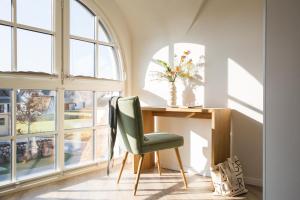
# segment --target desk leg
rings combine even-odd
[[[230,147],[231,117],[231,111],[228,109],[223,109],[217,110],[217,109],[213,111],[212,116],[212,153],[211,164],[214,165],[225,161],[227,159],[226,158],[230,157]]]
[[[143,124],[144,132],[145,134],[149,133],[154,132],[154,117],[152,111],[148,111],[144,110],[145,111],[142,111],[143,120]],[[142,167],[142,171],[148,169],[150,169],[154,167],[154,154],[152,153],[146,153],[144,157],[144,159]],[[134,174],[138,173],[137,172],[139,160],[139,156],[134,156],[133,162]]]

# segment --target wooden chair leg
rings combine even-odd
[[[135,185],[134,191],[134,195],[135,197],[136,193],[139,181],[141,170],[144,158],[144,154],[141,154],[140,156],[138,168],[136,180]]]
[[[124,167],[128,156],[128,152],[126,152],[124,158],[122,162],[122,165],[118,176],[117,183],[118,184],[120,180]]]
[[[186,189],[187,187],[187,183],[183,168],[179,152],[178,148],[175,148],[175,151],[176,155],[179,165],[180,169],[183,179],[185,187]]]
[[[157,164],[159,175],[161,175],[161,171],[160,162],[159,151],[155,151],[156,156],[157,160]]]

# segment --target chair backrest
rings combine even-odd
[[[143,131],[143,124],[139,98],[136,96],[133,97],[129,97],[121,98],[118,101],[118,106],[119,110],[117,114],[117,119],[119,128],[126,148],[128,152],[130,152],[134,154],[141,154],[142,150],[141,152],[143,141],[144,134]]]

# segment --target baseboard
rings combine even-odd
[[[184,166],[185,171],[189,173],[189,175],[193,175],[195,174],[207,177],[211,177],[211,175],[210,170],[201,170],[203,171],[196,170],[190,167]],[[244,177],[244,182],[249,185],[253,185],[255,186],[262,187],[263,183],[262,185],[262,179],[258,178],[248,177]],[[177,167],[176,169],[165,168],[165,169],[174,170],[178,171]]]
[[[244,182],[249,185],[253,185],[255,186],[262,187],[262,179],[258,178],[248,177],[244,177]],[[189,168],[185,168],[188,173],[193,174],[197,174],[202,176],[211,177],[211,175],[210,170],[204,170],[200,172],[198,171],[193,170],[195,169]]]
[[[244,180],[246,184],[257,186],[262,187],[262,179],[249,177],[244,177]]]

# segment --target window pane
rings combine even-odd
[[[17,67],[18,71],[25,71],[42,72],[51,73],[52,59],[52,36],[35,32],[18,29],[17,32],[17,42],[18,46],[17,51],[17,58],[18,65]]]
[[[70,74],[76,76],[87,76],[94,77],[94,44],[92,43],[84,42],[76,40],[70,40]]]
[[[16,155],[17,163],[16,167],[17,171],[17,179],[22,179],[29,176],[33,176],[48,173],[55,170],[55,136],[43,136],[39,137],[33,137],[27,138],[17,139],[16,144],[17,150],[17,157]]]
[[[108,108],[109,99],[111,98],[112,94],[111,92],[96,92],[96,124],[99,125],[108,125],[108,112],[109,106]]]
[[[98,39],[103,42],[110,42],[109,36],[108,36],[107,32],[103,26],[99,23],[98,26],[99,27],[98,34]]]
[[[11,8],[12,8],[11,4],[11,0],[0,0],[0,20],[12,21],[11,20]]]
[[[105,46],[101,45],[99,47],[99,70],[99,77],[102,78],[111,79],[115,79],[115,80],[119,79],[118,66],[115,52],[113,48],[109,46]]]
[[[96,129],[96,133],[95,137],[96,141],[96,152],[95,157],[96,155],[96,160],[105,161],[107,160],[108,154],[108,147],[109,143],[108,142],[108,138],[109,130],[110,130],[108,126],[103,126],[101,127]]]
[[[17,21],[19,24],[23,24],[49,30],[52,30],[52,0],[42,0],[38,1],[34,0],[17,0]]]
[[[24,135],[22,134],[45,132],[52,131],[56,130],[55,118],[56,110],[56,92],[48,90],[17,90],[17,97],[16,120],[16,131],[18,135]]]
[[[3,136],[7,136],[11,134],[11,90],[1,89],[0,90],[0,137]],[[1,152],[0,154],[1,156]]]
[[[92,130],[86,130],[84,131],[78,131],[70,133],[66,133],[64,137],[64,146],[65,164],[66,166],[75,165],[79,165],[93,160],[93,137]]]
[[[93,93],[89,91],[65,91],[64,96],[64,128],[67,129],[89,127],[93,126]]]
[[[93,14],[84,6],[76,0],[70,0],[70,31],[71,35],[74,35],[89,38],[94,39],[94,20],[95,18]]]
[[[11,179],[11,142],[9,141],[0,141],[0,184],[3,182],[10,181]]]
[[[0,24],[0,71],[11,71],[11,61],[12,57],[11,50],[12,52],[11,35],[11,28],[7,26],[1,26]],[[0,12],[1,14],[1,10]]]

